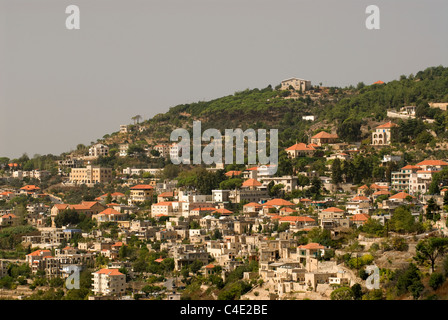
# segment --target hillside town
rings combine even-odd
[[[279,148],[279,164],[253,165],[174,166],[169,160],[180,152],[178,145],[163,138],[154,138],[147,144],[138,144],[131,137],[148,129],[137,115],[133,125],[122,125],[116,134],[58,157],[45,160],[46,169],[36,165],[25,155],[19,159],[1,158],[0,167],[0,299],[177,300],[243,300],[418,299],[422,297],[446,297],[447,252],[448,178],[448,159],[426,154],[421,158],[408,156],[408,151],[395,146],[400,123],[391,113],[387,118],[366,129],[363,140],[351,141],[341,138],[338,129],[317,121],[308,135],[292,144]],[[294,78],[283,81],[280,90],[290,90],[299,96],[312,89],[311,81]],[[376,289],[368,288],[369,266],[378,267],[380,283]],[[72,279],[73,267],[80,271],[74,288],[67,286],[67,279]],[[398,112],[407,117],[415,116],[415,109],[410,106]],[[433,106],[446,114],[447,102]],[[315,122],[314,115],[304,115],[303,121]]]

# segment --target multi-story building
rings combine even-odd
[[[93,291],[95,295],[116,295],[120,296],[125,293],[126,285],[126,276],[117,269],[101,269],[93,273],[93,281],[92,285],[93,287]]]
[[[400,171],[395,171],[391,173],[391,189],[397,191],[409,190],[410,186],[411,176],[413,176],[415,180],[417,178],[416,173],[421,170],[423,169],[419,166],[412,165],[408,165],[406,166],[401,168]],[[418,182],[414,181],[414,185]]]
[[[96,144],[89,148],[89,156],[92,157],[97,157],[101,156],[103,157],[108,156],[109,152],[109,147],[105,145],[101,144]]]
[[[122,157],[126,157],[128,154],[129,144],[127,143],[122,143],[124,144],[119,144],[119,156]]]
[[[296,90],[304,92],[310,90],[311,88],[311,81],[309,80],[302,79],[293,77],[293,78],[286,79],[281,82],[281,90],[287,90],[291,87]]]
[[[388,122],[384,124],[376,127],[374,132],[372,134],[372,145],[377,146],[379,146],[390,145],[391,141],[391,129],[398,126],[397,124],[390,122]]]
[[[152,200],[153,195],[154,191],[154,187],[150,185],[140,184],[141,185],[136,185],[130,188],[130,191],[129,204],[140,203],[145,201]]]
[[[154,150],[158,151],[161,157],[166,158],[167,158],[170,153],[170,146],[167,144],[158,144],[153,147]]]
[[[175,265],[175,270],[177,271],[181,270],[183,266],[187,266],[197,260],[201,261],[204,265],[208,264],[208,253],[205,248],[195,247],[192,245],[181,245],[174,248],[174,252],[173,253]]]
[[[113,178],[112,173],[112,169],[98,166],[91,165],[87,165],[86,168],[72,168],[70,173],[69,178],[70,183],[77,185],[83,184],[90,185],[101,183],[107,183],[111,182]]]

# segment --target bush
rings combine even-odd
[[[408,245],[405,239],[400,237],[393,237],[391,241],[392,248],[397,251],[407,251],[408,249]]]
[[[429,280],[429,285],[433,290],[437,290],[443,283],[445,280],[445,278],[443,274],[439,273],[432,273]]]
[[[351,288],[347,287],[340,287],[332,292],[330,296],[331,300],[353,300],[354,298],[353,292]]]

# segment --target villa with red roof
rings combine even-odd
[[[92,219],[96,220],[98,224],[104,223],[107,222],[116,222],[125,221],[127,217],[127,215],[116,210],[112,208],[108,208],[97,214],[92,216]]]
[[[370,217],[368,214],[362,213],[360,214],[356,214],[350,217],[350,221],[357,226],[360,226],[366,223]]]
[[[311,146],[304,143],[297,143],[292,146],[284,150],[287,152],[289,158],[294,158],[312,155],[315,151],[315,148]]]
[[[122,199],[123,198],[125,198],[125,194],[118,192],[112,192],[114,193],[110,193],[112,200],[113,201],[118,201]],[[107,199],[108,193],[106,193],[94,199],[97,201],[103,201]]]
[[[174,201],[163,201],[165,202],[155,203],[157,204],[152,204],[151,209],[151,216],[154,217],[160,214],[168,216],[174,213],[174,204],[173,206]],[[178,208],[178,201],[176,207]]]
[[[317,134],[311,137],[311,143],[316,145],[321,146],[325,144],[332,144],[337,142],[339,138],[337,134],[331,134],[324,131],[322,131]]]
[[[372,145],[375,146],[381,146],[390,145],[391,141],[391,129],[398,126],[397,124],[390,122],[385,123],[385,124],[377,126],[372,134]]]
[[[367,196],[359,195],[361,196],[356,196],[346,203],[346,207],[347,213],[352,215],[354,214],[365,213],[369,213],[369,210],[371,206],[370,204],[370,200]]]
[[[0,216],[0,226],[14,226],[18,224],[19,222],[19,217],[11,213]]]
[[[55,227],[54,219],[57,215],[65,210],[74,210],[78,212],[78,213],[82,213],[88,216],[92,216],[99,213],[107,208],[107,207],[97,201],[82,201],[81,204],[56,204],[51,208],[50,213],[51,218],[52,222],[52,227]]]
[[[126,276],[117,269],[101,269],[91,274],[93,275],[93,284],[92,282],[93,290],[94,295],[115,295],[120,296],[125,293],[126,285]]]
[[[244,181],[241,187],[242,188],[244,188],[248,190],[256,190],[263,185],[258,181],[255,179],[249,179],[245,181]]]
[[[130,204],[140,203],[146,201],[151,201],[154,193],[154,187],[150,185],[143,184],[139,184],[134,186],[130,188],[130,192],[129,203]]]

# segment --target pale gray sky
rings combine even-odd
[[[388,81],[437,65],[448,66],[448,1],[444,0],[312,0],[78,0],[0,0],[0,156],[19,157],[25,152],[31,157],[35,154],[58,154],[75,148],[78,143],[88,144],[106,134],[119,130],[119,125],[131,123],[131,117],[140,114],[146,119],[177,104],[213,99],[249,88],[263,88],[270,84],[276,85],[285,78],[296,76],[329,86],[344,86],[364,81],[367,85],[378,80]],[[67,30],[65,8],[72,4],[79,6],[81,14],[81,30]],[[380,30],[367,30],[365,8],[373,3],[380,8]]]

